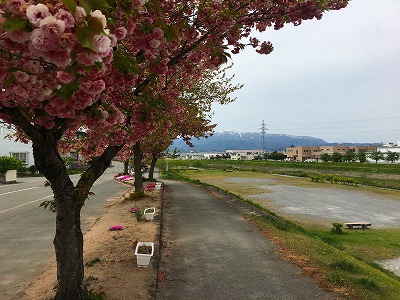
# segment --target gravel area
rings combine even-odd
[[[361,191],[351,191],[346,189],[310,188],[282,185],[268,185],[268,181],[273,182],[274,180],[263,179],[237,178],[227,178],[226,181],[231,182],[254,184],[269,191],[266,193],[249,196],[257,200],[256,202],[272,207],[282,214],[295,216],[300,218],[327,225],[333,222],[348,222],[365,221],[371,223],[371,228],[400,228],[400,202],[382,197],[377,197]],[[400,276],[400,258],[396,258],[376,262],[384,268]]]
[[[394,258],[396,259],[392,259],[380,261],[377,263],[380,265],[384,268],[392,272],[398,276],[400,276],[400,258]]]
[[[400,227],[400,201],[374,197],[362,192],[336,189],[308,188],[282,185],[280,186],[262,186],[273,193],[253,195],[250,197],[267,201],[279,207],[278,211],[285,214],[294,214],[324,222],[324,224],[334,222],[352,222],[363,221],[370,222],[373,228],[396,228]]]

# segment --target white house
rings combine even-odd
[[[15,139],[10,139],[6,137],[8,134],[12,134],[14,132],[0,123],[0,156],[10,156],[14,157],[23,162],[24,166],[28,167],[34,164],[33,151],[31,141],[27,144],[20,142],[16,142]]]
[[[262,150],[226,150],[226,154],[229,154],[231,158],[231,160],[253,160],[258,156],[262,156],[264,153],[264,151]]]

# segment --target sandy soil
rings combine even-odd
[[[159,227],[161,200],[161,193],[158,189],[147,193],[145,198],[133,201],[126,200],[129,192],[108,207],[105,212],[84,234],[84,258],[85,264],[94,260],[98,261],[91,266],[85,265],[85,279],[89,290],[98,294],[103,293],[106,300],[145,299],[152,299],[151,295],[155,292],[156,274],[156,260],[152,259],[149,268],[137,268],[134,245],[136,240],[141,241],[154,242],[157,250],[158,246]],[[21,299],[26,300],[48,300],[54,297],[54,288],[56,284],[56,271],[55,258],[52,263],[48,266],[41,275],[32,282]],[[135,215],[129,211],[132,206],[142,211],[148,207],[156,207],[156,213],[153,221],[147,221],[137,222]],[[110,231],[109,228],[115,225],[122,225],[125,229],[117,231]]]

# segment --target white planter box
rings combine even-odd
[[[152,208],[147,208],[145,209],[143,214],[144,214],[146,220],[148,221],[152,221],[154,217],[155,211],[155,207],[150,207]]]
[[[137,258],[137,266],[140,267],[148,267],[150,260],[154,253],[154,243],[152,242],[138,242],[138,243],[135,250],[135,254]],[[150,246],[152,247],[151,254],[142,254],[138,253],[138,250],[140,246]]]
[[[160,190],[162,187],[162,182],[157,182],[155,186],[155,188],[156,190]]]
[[[5,172],[7,173],[1,174],[0,178],[0,182],[5,183],[15,183],[17,179],[17,170],[9,170]]]

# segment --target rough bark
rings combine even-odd
[[[154,155],[153,154],[151,164],[149,170],[149,177],[148,175],[149,180],[154,180],[154,172],[157,160],[157,157]]]
[[[56,210],[56,232],[54,242],[57,264],[57,276],[58,286],[55,299],[84,299],[87,292],[84,283],[83,248],[83,236],[80,225],[80,213],[82,205],[82,197],[86,197],[75,192],[74,184],[70,179],[62,159],[57,150],[58,135],[42,132],[40,138],[33,139],[33,152],[37,169],[45,176],[50,183],[53,191]]]
[[[129,160],[125,160],[127,161],[124,161],[124,169],[123,174],[125,175],[129,174],[129,169],[128,171],[129,167]]]
[[[133,147],[134,162],[134,166],[135,180],[134,182],[135,192],[143,192],[143,186],[142,167],[142,159],[143,155],[141,151],[140,145],[140,141],[137,141]]]

